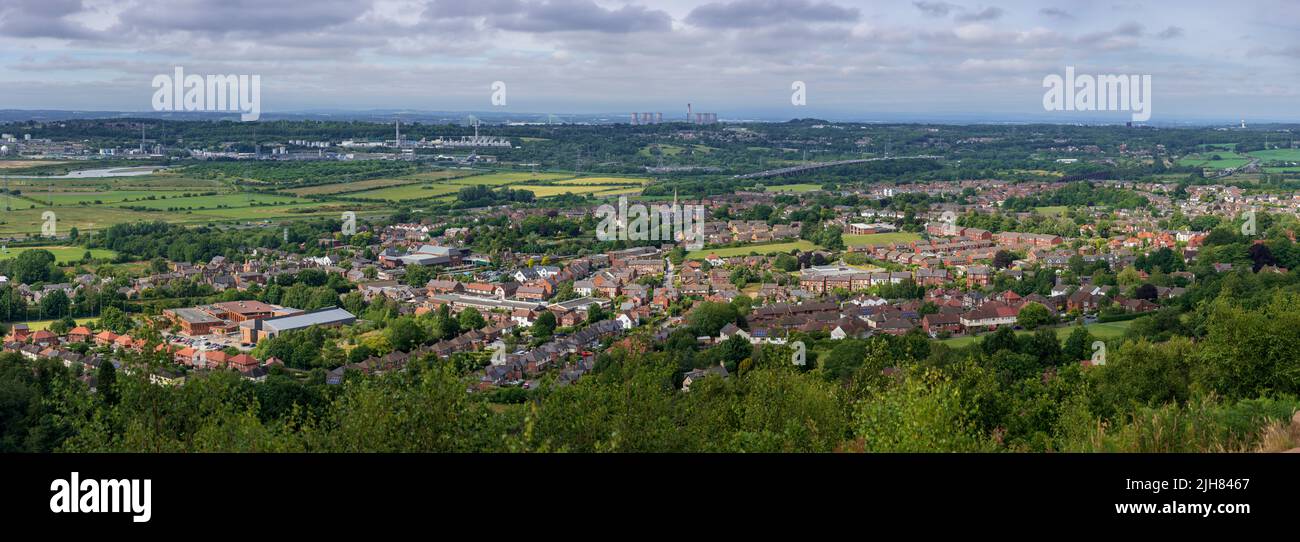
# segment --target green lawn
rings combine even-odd
[[[1045,216],[1059,217],[1064,215],[1069,208],[1065,206],[1047,206],[1043,207],[1035,207],[1035,213]]]
[[[38,321],[33,321],[25,322],[32,331],[38,331],[48,329],[51,324],[57,320],[40,320]],[[74,319],[78,325],[85,325],[90,322],[96,320],[96,318],[90,317],[83,317]],[[12,326],[13,322],[8,325]]]
[[[1099,339],[1108,340],[1122,336],[1127,328],[1132,324],[1132,320],[1125,321],[1089,324],[1085,326],[1091,335]],[[942,340],[944,344],[956,348],[968,346],[974,343],[982,337],[969,335]],[[1064,341],[1072,331],[1074,325],[1055,328],[1059,340]],[[1017,335],[1029,335],[1030,331],[1016,331]]]
[[[67,262],[80,261],[87,249],[80,247],[56,246],[39,246],[35,247],[6,247],[0,250],[0,260],[14,258],[23,252],[42,249],[50,251],[54,255],[56,263],[61,262]],[[102,249],[89,249],[93,259],[110,259],[116,257],[116,253],[110,250]]]
[[[860,235],[854,235],[846,234],[841,237],[846,246],[868,245],[907,242],[915,241],[921,238],[918,234],[909,232],[894,232],[890,233],[884,233]]]
[[[753,244],[737,247],[710,249],[704,249],[692,251],[687,254],[687,259],[703,259],[709,255],[714,254],[720,257],[726,257],[747,255],[751,253],[766,254],[773,254],[781,252],[787,253],[795,249],[806,252],[823,248],[807,240],[800,240],[796,242]]]

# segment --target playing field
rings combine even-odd
[[[23,252],[35,250],[47,250],[54,255],[56,263],[80,261],[87,250],[81,247],[55,246],[41,246],[37,247],[5,247],[0,250],[0,260],[14,258]],[[114,251],[103,249],[90,249],[92,259],[111,259],[117,256]]]
[[[1099,339],[1108,340],[1122,336],[1132,323],[1132,319],[1127,321],[1089,324],[1085,326],[1091,335]],[[974,343],[982,337],[982,336],[965,336],[946,339],[941,342],[953,348],[969,346]],[[1058,339],[1064,341],[1072,331],[1074,326],[1064,326],[1055,328]],[[1033,332],[1021,330],[1017,331],[1017,335],[1027,335]]]
[[[40,320],[38,321],[33,321],[25,322],[31,331],[39,331],[48,329],[50,325],[57,320]],[[97,319],[92,317],[91,317],[75,318],[74,320],[79,325],[85,325]]]
[[[763,254],[787,253],[796,249],[806,252],[823,248],[807,240],[801,240],[794,242],[759,244],[754,244],[738,247],[694,250],[688,253],[687,259],[703,259],[711,254],[721,257],[726,257],[748,255],[752,253]]]
[[[909,232],[892,232],[890,233],[883,233],[860,235],[852,235],[846,234],[841,237],[846,246],[868,245],[896,243],[902,243],[920,240],[920,235]]]

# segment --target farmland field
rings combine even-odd
[[[80,261],[87,249],[80,247],[56,246],[39,246],[35,247],[6,247],[0,251],[0,260],[14,258],[23,252],[41,249],[50,251],[54,255],[56,263]],[[102,249],[90,249],[92,258],[99,259],[110,259],[116,257],[116,253],[110,250]]]
[[[738,247],[734,247],[711,249],[704,249],[692,251],[687,254],[687,259],[702,259],[712,254],[722,257],[741,256],[752,253],[765,254],[772,254],[780,252],[787,253],[795,249],[805,252],[822,249],[821,247],[807,240],[801,240],[794,242],[759,244],[755,244]]]
[[[344,182],[296,188],[284,190],[284,193],[296,195],[327,195],[359,192],[389,187],[447,180],[472,175],[473,172],[458,170],[439,170],[398,177],[390,177],[358,181]]]
[[[356,198],[377,199],[392,201],[408,201],[421,200],[456,193],[464,186],[445,183],[424,184],[416,183],[387,188],[353,193],[348,194]]]
[[[257,193],[234,193],[230,194],[189,197],[175,197],[163,199],[123,201],[111,205],[119,207],[140,207],[150,210],[190,210],[245,207],[252,207],[258,205],[283,204],[295,203],[303,201],[292,197]]]
[[[11,169],[19,169],[37,166],[54,166],[69,163],[65,161],[31,160],[0,160],[0,170]]]
[[[813,184],[790,184],[786,185],[766,186],[766,191],[771,192],[783,192],[800,193],[821,190],[821,185]]]
[[[175,213],[134,211],[105,205],[106,206],[74,206],[53,208],[57,213],[57,227],[60,234],[75,226],[82,232],[106,227],[116,224],[137,221],[172,220],[176,218]],[[41,215],[50,208],[42,206],[28,209],[16,209],[0,216],[0,236],[39,236],[43,222]]]
[[[408,176],[404,178],[386,178],[313,186],[283,190],[284,193],[301,196],[312,195],[328,195],[363,191],[421,182]]]
[[[558,181],[554,184],[561,185],[642,185],[646,184],[650,181],[645,178],[617,177],[580,177],[578,178]]]
[[[1289,161],[1300,162],[1300,149],[1270,149],[1268,150],[1254,151],[1249,153],[1250,156],[1259,158],[1265,161]]]
[[[546,181],[570,178],[574,175],[561,173],[502,172],[495,172],[450,180],[450,184],[474,186],[472,185],[499,186],[532,181]]]
[[[1201,167],[1210,167],[1216,169],[1223,169],[1242,167],[1250,161],[1250,157],[1245,155],[1240,155],[1234,152],[1228,151],[1212,151],[1212,152],[1190,155],[1178,160],[1178,165],[1182,166]],[[1213,160],[1212,157],[1218,155],[1221,160]]]
[[[905,242],[915,241],[921,239],[918,234],[907,232],[894,232],[890,233],[884,233],[860,235],[852,235],[846,234],[841,237],[846,246],[881,244]]]
[[[625,188],[616,188],[595,193],[595,196],[600,197],[639,194],[643,188],[637,187],[627,187]]]
[[[517,185],[510,188],[517,190],[525,190],[533,192],[536,197],[542,198],[559,195],[567,193],[571,193],[576,195],[606,191],[610,190],[608,186],[539,186]]]

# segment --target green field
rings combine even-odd
[[[848,246],[866,245],[896,243],[904,243],[922,239],[918,234],[907,232],[893,232],[891,233],[884,233],[861,235],[854,235],[846,234],[842,236],[843,242]]]
[[[644,185],[648,183],[650,179],[642,178],[620,177],[580,177],[578,178],[558,181],[554,184],[561,185]]]
[[[569,193],[577,195],[582,194],[611,191],[608,185],[586,186],[540,186],[518,185],[510,188],[517,190],[525,190],[533,192],[537,198],[544,198]],[[633,190],[641,190],[637,188]]]
[[[38,321],[33,321],[25,322],[28,326],[30,330],[35,331],[46,330],[48,327],[57,320],[40,320]],[[85,325],[97,319],[92,317],[91,317],[75,318],[74,320],[79,325]],[[12,326],[12,323],[8,325]]]
[[[359,198],[378,199],[393,201],[411,201],[420,200],[457,193],[464,186],[442,183],[432,184],[409,184],[388,188],[353,193],[348,195]]]
[[[1231,151],[1212,151],[1204,153],[1189,155],[1178,160],[1177,165],[1184,166],[1220,169],[1236,168],[1246,165],[1251,159],[1249,156],[1241,155]],[[1213,160],[1212,157],[1216,155],[1219,156],[1221,160]]]
[[[806,252],[823,248],[807,240],[800,240],[796,242],[754,244],[738,247],[710,249],[704,249],[692,251],[687,254],[687,259],[703,259],[711,254],[721,257],[726,257],[748,255],[752,253],[762,254],[787,253],[795,249]]]
[[[571,178],[573,175],[561,173],[502,172],[496,172],[486,174],[463,177],[449,181],[451,184],[472,186],[476,185],[495,186],[502,186],[512,184],[541,181],[547,181]]]
[[[57,246],[40,246],[36,247],[16,247],[10,248],[6,247],[0,251],[0,260],[14,258],[23,252],[42,249],[50,251],[54,255],[56,263],[80,261],[87,249],[79,247]],[[93,259],[111,259],[117,256],[114,251],[103,249],[89,249]]]
[[[1300,162],[1300,149],[1268,149],[1270,150],[1253,151],[1249,153],[1250,156],[1259,158],[1265,161],[1275,161]]]
[[[801,193],[821,190],[821,185],[813,184],[792,184],[788,185],[765,186],[767,192],[782,192]]]
[[[1132,319],[1127,321],[1089,324],[1085,326],[1091,335],[1102,340],[1109,340],[1122,336],[1132,323]],[[949,346],[955,348],[968,346],[974,343],[983,336],[969,336],[956,337],[940,341]],[[1064,341],[1072,331],[1074,326],[1063,326],[1055,329],[1058,339]],[[1031,332],[1022,330],[1015,333],[1022,336],[1030,334]]]
[[[616,188],[596,193],[595,196],[599,197],[603,197],[624,195],[639,194],[643,189],[639,187],[627,187],[623,188]]]
[[[163,199],[122,201],[111,205],[118,207],[138,207],[150,210],[193,210],[227,208],[250,207],[258,205],[288,204],[304,201],[288,196],[254,193],[234,193],[218,195],[187,197],[175,197]]]
[[[1047,206],[1045,207],[1037,207],[1034,209],[1037,214],[1045,216],[1059,217],[1064,215],[1069,208],[1065,206]]]

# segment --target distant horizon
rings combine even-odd
[[[808,111],[806,115],[783,117],[776,113],[741,112],[734,115],[723,112],[718,113],[718,122],[730,124],[757,123],[781,123],[807,119],[813,119],[836,123],[877,124],[999,125],[1055,125],[1122,126],[1129,122],[1125,115],[1114,114],[1091,117],[1073,117],[1008,113],[945,113],[881,112],[859,113]],[[336,116],[341,120],[381,122],[410,118],[412,122],[430,122],[429,117],[440,117],[438,123],[455,122],[472,115],[489,124],[517,123],[544,123],[552,116],[555,124],[572,123],[629,124],[631,112],[553,112],[452,109],[371,108],[367,109],[329,108],[263,110],[261,122],[292,120]],[[238,114],[226,112],[176,112],[164,111],[74,108],[66,109],[26,108],[2,108],[0,112],[0,123],[48,120],[69,120],[120,117],[178,121],[238,120]],[[1148,122],[1133,122],[1132,127],[1216,127],[1235,128],[1244,120],[1248,129],[1253,125],[1300,125],[1300,119],[1247,117],[1243,118],[1189,117],[1185,118],[1165,118]],[[662,124],[687,122],[684,113],[676,117],[664,113]],[[35,114],[57,114],[58,119],[42,119]]]
[[[0,5],[0,85],[4,90],[3,107],[42,110],[141,111],[150,109],[156,78],[180,68],[189,76],[240,75],[260,78],[260,111],[287,113],[324,110],[498,111],[516,115],[611,115],[661,111],[666,119],[683,117],[690,102],[694,112],[757,120],[815,117],[849,121],[923,120],[1100,123],[1129,116],[1121,97],[1119,110],[1095,111],[1096,103],[1073,103],[1047,112],[1044,82],[1070,72],[1100,78],[1150,78],[1149,124],[1300,122],[1300,25],[1292,2],[1279,0],[1227,3],[1210,0],[1151,0],[1090,5],[1056,0],[939,1],[784,0],[320,0],[307,9],[287,0],[108,0],[86,1],[10,0]]]

